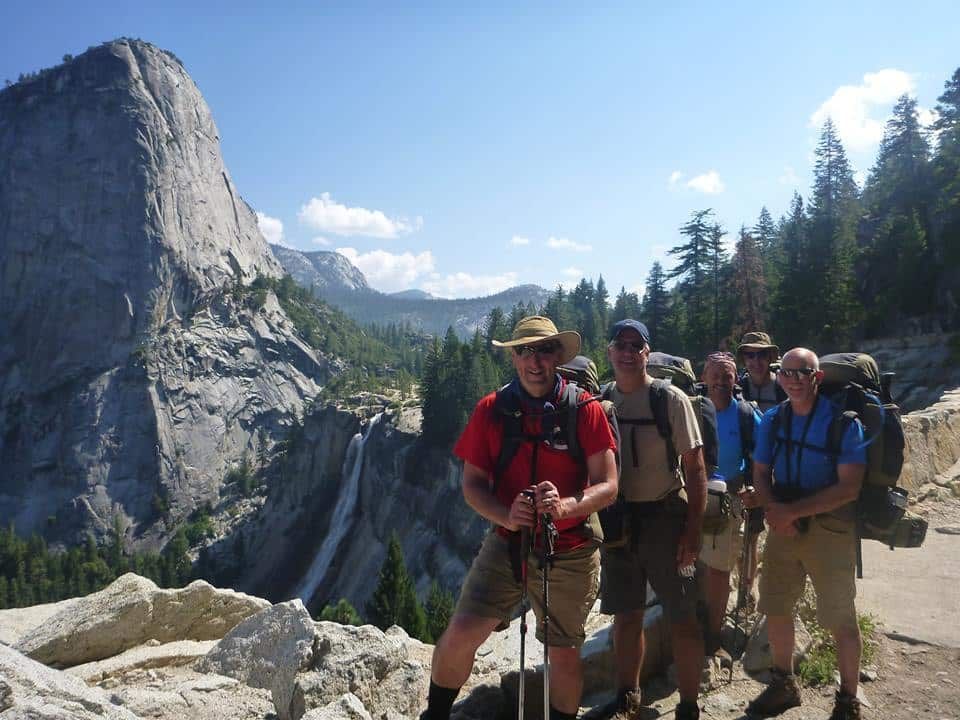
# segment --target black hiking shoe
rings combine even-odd
[[[642,703],[641,690],[630,690],[621,694],[616,703],[613,714],[608,716],[608,720],[646,720],[659,717],[659,713],[655,708],[644,706]]]
[[[700,710],[697,702],[682,701],[676,706],[675,713],[675,720],[700,720]]]
[[[775,667],[772,671],[773,677],[770,683],[746,708],[746,715],[751,718],[764,718],[777,716],[789,709],[800,705],[801,701],[799,689],[794,675],[785,672]]]
[[[829,720],[861,720],[861,704],[857,697],[842,691],[838,690],[835,696],[835,704]]]

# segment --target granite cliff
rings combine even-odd
[[[218,129],[199,91],[176,56],[140,41],[118,39],[0,92],[0,319],[0,515],[24,533],[39,530],[72,543],[87,530],[107,531],[118,516],[131,537],[157,539],[199,503],[216,499],[225,471],[259,443],[270,443],[316,393],[327,374],[327,363],[293,335],[291,324],[272,296],[261,308],[248,308],[231,289],[260,275],[276,277],[283,273],[259,232],[253,212],[240,197],[221,158]]]

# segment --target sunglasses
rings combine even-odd
[[[743,357],[747,359],[767,359],[768,355],[767,351],[742,351]]]
[[[616,340],[610,343],[610,347],[619,352],[628,351],[634,353],[639,353],[646,347],[645,343],[641,342],[640,343],[620,340]]]
[[[807,378],[815,374],[816,370],[815,369],[807,367],[793,369],[783,368],[778,369],[778,374],[788,378],[796,379]]]
[[[555,355],[560,350],[560,345],[556,343],[546,343],[538,345],[526,345],[518,347],[514,349],[515,354],[522,358],[529,358],[536,354],[541,357]]]

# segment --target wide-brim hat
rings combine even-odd
[[[581,339],[579,333],[572,331],[559,332],[553,322],[549,318],[541,316],[529,316],[518,321],[513,331],[512,338],[507,341],[491,340],[493,346],[507,348],[555,340],[562,345],[562,351],[558,364],[567,363],[580,353]]]
[[[766,333],[762,332],[749,332],[744,334],[737,348],[737,355],[739,358],[744,350],[750,350],[757,351],[762,350],[771,351],[776,355],[774,359],[779,358],[780,354],[778,346],[772,343],[770,336]]]

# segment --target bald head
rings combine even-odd
[[[788,351],[782,358],[782,365],[785,367],[808,367],[819,371],[819,357],[811,350],[806,348],[798,347]]]

